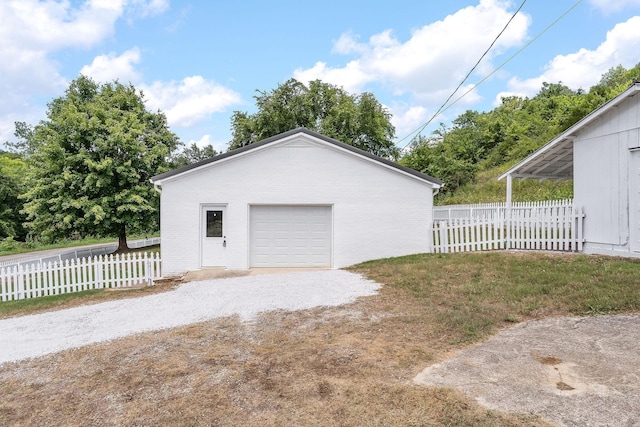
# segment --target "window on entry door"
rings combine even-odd
[[[223,212],[219,210],[214,210],[210,211],[206,211],[206,237],[223,237]]]

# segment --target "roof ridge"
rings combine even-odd
[[[291,136],[300,133],[319,139],[336,146],[379,163],[389,166],[431,183],[439,187],[442,185],[442,181],[429,175],[423,173],[399,164],[388,159],[373,154],[353,146],[321,134],[305,127],[300,127],[287,131],[221,154],[160,174],[153,176],[150,180],[151,183],[175,176],[207,165],[231,157],[256,149],[274,142]]]

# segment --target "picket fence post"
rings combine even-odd
[[[154,284],[153,281],[153,272],[152,263],[150,258],[148,258],[146,251],[144,255],[145,274],[147,285],[147,286],[151,286]]]
[[[24,283],[23,270],[23,266],[19,265],[16,271],[17,279],[17,284],[16,291],[17,299],[20,300],[24,299]]]

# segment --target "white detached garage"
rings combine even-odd
[[[153,177],[151,181],[161,193],[161,241],[164,276],[204,268],[248,269],[254,267],[315,267],[340,268],[367,260],[431,251],[433,194],[441,187],[441,181],[306,129],[300,128],[188,166]]]

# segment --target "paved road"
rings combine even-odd
[[[11,255],[0,256],[0,266],[9,262],[15,261],[39,259],[43,259],[47,261],[59,259],[61,255],[68,255],[62,259],[66,259],[98,255],[113,252],[117,247],[117,242],[104,243],[80,246],[29,252]],[[144,247],[159,244],[159,238],[152,238],[148,239],[143,239],[133,240],[128,242],[130,248]]]

